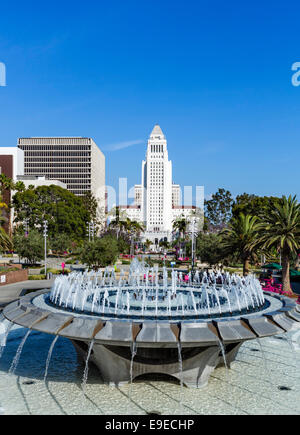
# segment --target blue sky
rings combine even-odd
[[[18,136],[88,136],[93,138],[106,155],[107,173],[107,184],[117,188],[119,177],[127,177],[129,186],[141,181],[141,161],[145,155],[146,142],[154,124],[158,122],[167,137],[169,156],[173,163],[173,180],[182,185],[204,185],[207,196],[222,186],[236,195],[244,192],[267,195],[297,194],[299,200],[300,88],[292,86],[292,64],[300,61],[299,2],[269,1],[262,2],[179,0],[122,1],[55,1],[50,2],[20,1],[2,3],[0,18],[0,61],[6,65],[6,87],[0,87],[0,146],[15,146]]]

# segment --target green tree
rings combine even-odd
[[[1,173],[0,176],[0,188],[2,195],[5,190],[12,190],[14,186],[14,183],[12,179],[8,177],[3,173]]]
[[[89,220],[95,222],[97,221],[97,211],[98,203],[96,197],[91,193],[93,192],[88,191],[82,197],[83,206],[84,206],[87,211],[89,216]]]
[[[24,222],[25,219],[28,219],[30,229],[36,229],[42,233],[43,221],[48,220],[48,233],[50,237],[55,238],[57,234],[64,233],[68,235],[72,240],[79,240],[84,238],[86,234],[86,224],[89,220],[90,216],[83,204],[82,198],[78,197],[66,189],[53,185],[48,186],[40,186],[36,188],[30,188],[16,193],[13,198],[13,204],[15,211],[15,223]]]
[[[144,245],[147,252],[149,250],[151,245],[152,245],[152,241],[148,239],[146,239],[146,242],[145,240]]]
[[[181,252],[185,251],[186,241],[186,234],[188,226],[188,222],[186,218],[184,216],[180,216],[173,221],[173,231],[177,232],[177,238],[175,235],[175,246],[179,247],[179,248]]]
[[[97,234],[104,229],[105,217],[105,213],[103,208],[99,207],[99,203],[97,199],[90,190],[84,195],[83,194],[82,199],[83,205],[86,210],[89,217],[88,221],[94,223],[95,227],[95,233]]]
[[[220,246],[220,238],[219,234],[213,233],[199,233],[196,239],[196,256],[201,259],[202,262],[207,263],[211,266],[214,266],[222,262],[224,256],[222,250]],[[189,250],[191,250],[191,243],[189,243]]]
[[[13,244],[11,238],[1,226],[0,228],[0,250],[1,252],[10,251],[13,249]]]
[[[204,202],[205,208],[205,216],[209,222],[209,229],[212,231],[219,231],[226,227],[231,217],[231,208],[233,203],[233,199],[230,191],[226,190],[220,187],[217,192],[213,194],[211,199]]]
[[[295,255],[300,247],[300,204],[296,201],[296,196],[292,197],[283,196],[270,212],[270,214],[265,216],[263,221],[259,224],[259,235],[256,241],[254,241],[253,245],[262,247],[264,249],[270,249],[275,248],[278,252],[281,251],[282,263],[282,275],[283,291],[293,294],[290,283],[290,259],[292,255]]]
[[[16,190],[18,192],[23,192],[25,189],[26,191],[26,189],[25,185],[23,181],[19,181],[15,182],[14,186],[14,190]]]
[[[237,196],[232,206],[232,213],[233,217],[238,217],[240,213],[247,214],[254,216],[263,217],[269,213],[280,200],[281,198],[264,196],[262,197],[251,194],[245,193]]]
[[[52,251],[57,254],[63,254],[71,249],[71,241],[69,236],[65,233],[61,233],[59,234],[58,234],[54,237],[50,238],[49,242],[49,246]]]
[[[168,241],[164,240],[162,240],[159,242],[159,246],[162,248],[168,249],[170,245]]]
[[[42,259],[44,255],[44,240],[42,235],[37,231],[31,230],[27,237],[23,234],[16,234],[13,239],[14,247],[14,251],[22,258],[27,260],[31,264],[36,263]]]
[[[105,267],[114,264],[118,258],[119,252],[118,244],[116,239],[111,236],[107,235],[100,238],[96,238],[92,241],[86,242],[79,252],[79,258],[82,263],[87,265],[91,268],[96,270],[101,267]]]
[[[144,229],[143,225],[139,222],[137,221],[133,221],[128,218],[127,218],[126,222],[126,226],[127,232],[129,235],[131,242],[131,247],[130,251],[131,255],[134,255],[134,245],[135,241],[139,241],[140,239],[141,234]]]
[[[131,222],[126,213],[118,207],[114,207],[109,213],[108,215],[111,217],[111,221],[109,225],[109,228],[115,230],[117,238],[118,238],[120,234],[126,234],[128,230],[128,226],[129,222]]]
[[[119,252],[125,254],[129,254],[130,252],[130,242],[128,238],[125,237],[127,236],[122,235],[120,236],[119,236],[117,240],[118,248]]]
[[[257,248],[254,243],[257,237],[259,227],[258,222],[258,217],[240,213],[238,217],[232,219],[229,224],[228,228],[224,229],[222,233],[223,236],[222,245],[225,254],[232,254],[236,253],[237,255],[243,263],[243,275],[247,275],[249,272],[250,261],[255,259]]]

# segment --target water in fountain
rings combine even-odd
[[[226,357],[225,349],[224,345],[220,339],[217,341],[219,341],[219,345],[221,352],[224,364],[225,367],[228,372],[228,367]]]
[[[84,396],[85,396],[86,382],[87,384],[88,374],[88,367],[89,361],[91,354],[94,343],[94,339],[92,340],[91,341],[89,347],[85,364],[85,366],[82,383],[82,391]]]
[[[17,367],[21,354],[23,348],[26,341],[28,337],[31,332],[31,329],[29,329],[26,334],[23,338],[18,348],[15,356],[13,360],[9,370],[9,374],[14,374],[15,371]]]
[[[44,376],[44,381],[46,382],[47,377],[48,373],[48,371],[50,363],[53,350],[57,340],[59,337],[60,336],[56,335],[50,346],[46,362],[46,366]]]
[[[5,316],[1,315],[0,322],[0,358],[1,358],[3,353],[6,346],[7,339],[10,331],[13,325],[14,324],[3,317]]]
[[[179,371],[180,375],[180,399],[179,404],[180,414],[182,414],[182,405],[183,387],[183,369],[182,352],[181,345],[179,341],[177,342],[178,354]]]
[[[189,275],[188,280],[184,280],[181,272],[172,269],[170,279],[165,266],[160,274],[157,266],[149,268],[135,258],[132,262],[128,273],[122,270],[118,280],[113,270],[105,269],[104,273],[93,271],[81,273],[75,272],[57,277],[49,296],[49,302],[64,309],[109,317],[139,318],[178,320],[184,318],[198,318],[238,314],[261,309],[265,302],[262,290],[259,281],[252,275],[245,278],[236,275],[224,274],[220,272],[212,273],[201,273],[197,271],[193,278]]]
[[[137,352],[137,345],[135,341],[133,341],[131,347],[131,352],[130,371],[130,382],[128,396],[129,401],[128,402],[128,407],[132,402],[132,397],[131,399],[132,392],[133,374],[133,369],[134,357],[136,356]],[[130,413],[130,410],[128,410],[128,413]]]

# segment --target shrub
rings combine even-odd
[[[46,279],[46,276],[44,275],[29,275],[28,278],[28,280],[42,280]]]
[[[122,260],[122,265],[129,265],[130,263],[130,261],[126,260]]]
[[[47,268],[47,273],[51,273],[55,275],[63,274],[62,269]],[[64,274],[69,274],[70,272],[70,270],[65,268],[64,270]],[[41,268],[40,274],[45,274],[45,268],[43,268],[42,270]]]
[[[117,241],[116,239],[109,235],[108,235],[101,238],[97,238],[94,240],[86,243],[80,251],[79,258],[81,262],[96,270],[101,267],[105,267],[111,265],[115,263],[118,257],[119,253]]]

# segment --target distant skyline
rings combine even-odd
[[[16,146],[18,137],[45,136],[77,136],[92,137],[106,156],[106,183],[117,189],[119,178],[128,177],[128,188],[141,179],[140,165],[145,156],[148,137],[154,125],[158,122],[167,138],[169,155],[173,165],[173,181],[181,185],[204,186],[207,198],[220,187],[230,190],[234,196],[245,192],[260,195],[300,195],[299,167],[300,157],[300,87],[292,84],[292,65],[300,61],[299,2],[272,1],[247,3],[217,0],[213,4],[203,1],[154,0],[143,2],[130,0],[76,2],[55,0],[50,3],[26,3],[18,1],[1,5],[0,26],[0,64],[5,66],[5,86],[0,86],[0,146]]]

